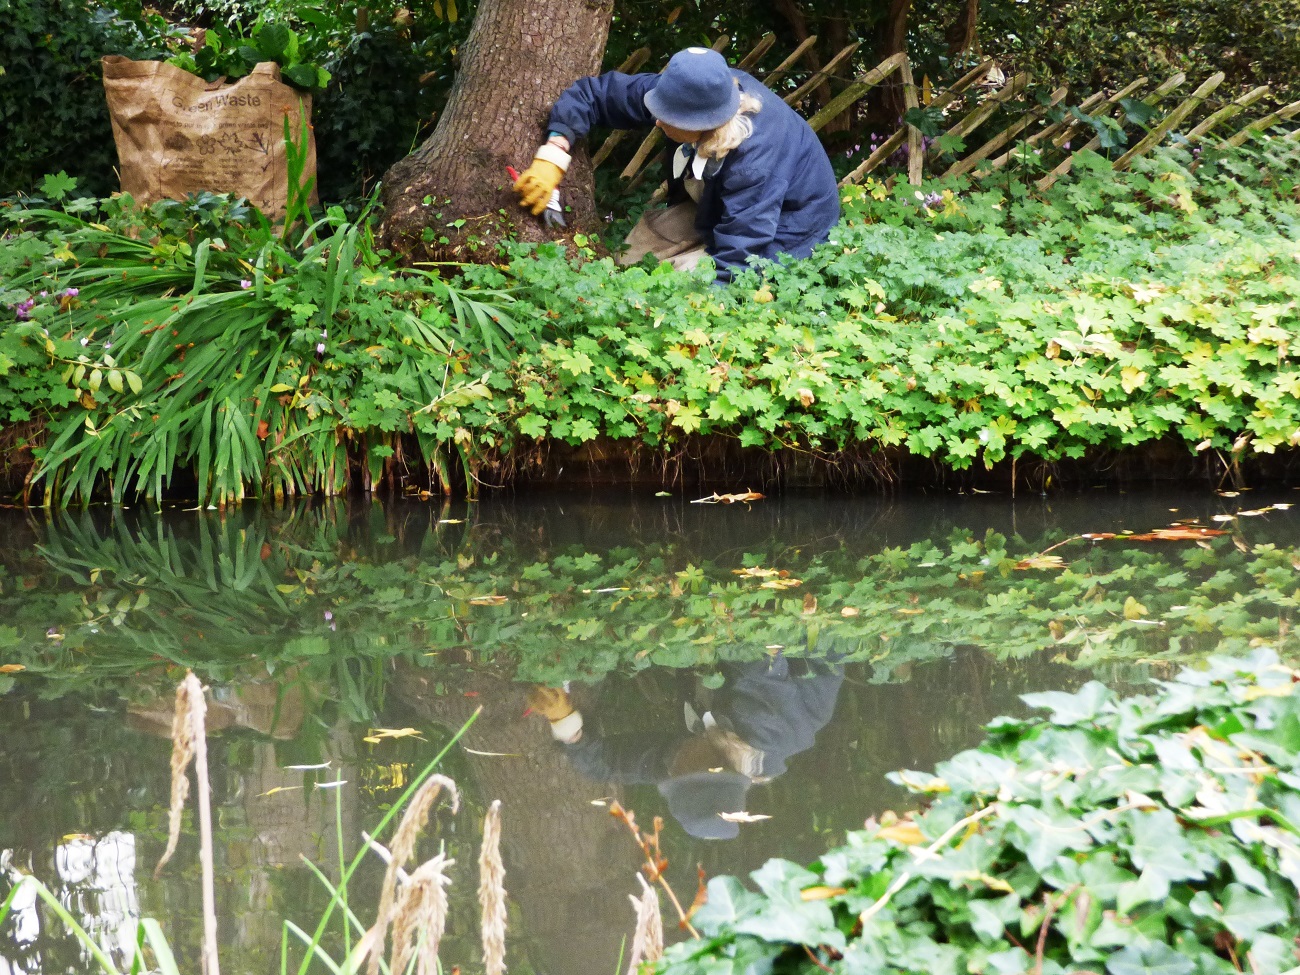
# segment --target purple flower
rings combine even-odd
[[[325,610],[323,615],[326,622],[333,621],[334,617],[333,612],[329,610]]]
[[[332,632],[337,630],[337,624],[334,622],[329,622],[329,628]]]
[[[44,290],[43,290],[39,293],[40,297],[46,297],[48,296],[48,292]]]
[[[942,205],[943,201],[942,195],[935,192],[931,192],[924,197],[923,204],[927,209],[934,208]]]
[[[1071,143],[1067,140],[1062,144],[1062,148],[1068,152],[1071,148]]]
[[[30,320],[30,312],[35,304],[35,299],[31,298],[19,303],[14,307],[15,315],[19,321],[26,321]]]
[[[106,351],[112,348],[112,343],[107,341],[104,344],[104,348]]]
[[[252,284],[251,280],[247,279],[241,279],[239,283],[241,289],[247,290],[247,289],[251,288]]]
[[[77,297],[79,294],[79,288],[67,288],[64,293],[66,297],[73,298]]]
[[[84,347],[88,346],[89,342],[89,338],[85,337],[80,339],[80,344]]]
[[[319,356],[323,356],[325,352],[325,342],[319,342],[316,346],[316,354]]]

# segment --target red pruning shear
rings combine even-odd
[[[543,225],[550,229],[566,229],[567,225],[564,218],[558,189],[553,191],[542,216]],[[507,174],[512,181],[517,183],[521,175],[513,166],[507,165],[506,170]]]

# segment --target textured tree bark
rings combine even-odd
[[[509,237],[533,242],[550,238],[538,219],[520,208],[505,169],[509,164],[523,171],[543,137],[549,109],[562,91],[577,78],[599,72],[612,11],[612,0],[482,0],[463,51],[462,62],[445,111],[431,137],[413,153],[392,167],[384,177],[382,239],[384,245],[408,256],[444,260],[491,259],[496,241]],[[585,150],[576,154],[560,190],[571,228],[595,224],[591,170]],[[463,219],[461,227],[448,226]]]

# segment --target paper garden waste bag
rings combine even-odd
[[[209,81],[162,61],[137,61],[112,54],[103,58],[103,78],[120,165],[121,189],[143,204],[163,199],[179,199],[204,191],[228,193],[246,198],[271,218],[283,216],[288,198],[288,176],[284,138],[284,121],[287,116],[295,144],[300,142],[303,115],[310,121],[311,98],[280,81],[280,66],[274,62],[261,62],[246,76],[230,84]],[[316,166],[314,139],[308,124],[306,165],[301,179],[314,185]]]

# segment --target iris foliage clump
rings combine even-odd
[[[367,215],[352,220],[336,207],[314,225],[281,235],[259,216],[214,196],[137,211],[125,200],[74,200],[65,181],[47,178],[45,191],[65,204],[16,206],[0,213],[8,233],[0,246],[0,422],[29,425],[36,463],[29,480],[56,504],[108,490],[116,501],[138,492],[157,498],[177,471],[197,479],[199,496],[216,501],[398,481],[428,468],[443,485],[509,477],[547,440],[577,445],[603,438],[670,454],[696,435],[776,451],[791,447],[827,456],[895,449],[960,468],[1024,457],[1054,460],[1166,440],[1239,457],[1300,444],[1300,376],[1291,344],[1300,320],[1300,142],[1275,136],[1245,150],[1165,150],[1121,173],[1099,155],[1081,154],[1071,177],[1038,192],[1019,170],[979,182],[875,183],[844,190],[844,219],[809,260],[749,270],[728,288],[712,287],[707,269],[692,275],[648,265],[618,271],[581,233],[572,238],[579,260],[559,245],[511,246],[497,265],[402,269],[375,247]]]
[[[1300,675],[1263,650],[1249,659],[1213,658],[1205,670],[1187,670],[1149,695],[1121,699],[1097,681],[1074,693],[1026,694],[1025,702],[1048,713],[1043,720],[994,719],[983,744],[939,764],[933,773],[895,772],[895,781],[934,801],[924,812],[882,825],[872,822],[807,868],[776,858],[751,874],[757,893],[730,876],[710,880],[707,901],[691,918],[703,938],[670,947],[659,975],[695,975],[706,972],[841,972],[850,975],[925,972],[935,975],[1092,972],[1110,975],[1198,975],[1295,970],[1300,871]]]

